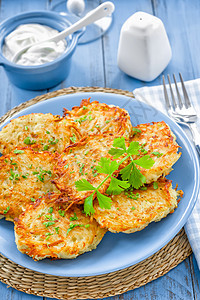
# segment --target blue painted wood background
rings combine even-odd
[[[92,43],[78,46],[72,59],[73,63],[69,76],[64,82],[52,89],[34,92],[22,90],[12,85],[8,80],[2,68],[0,70],[0,116],[13,107],[38,95],[51,91],[70,86],[98,86],[123,89],[131,91],[136,88],[148,85],[148,86],[161,84],[161,76],[149,84],[129,77],[120,71],[117,65],[117,53],[120,30],[122,25],[128,17],[137,11],[143,11],[157,16],[163,21],[172,47],[173,57],[164,74],[181,72],[185,80],[198,78],[200,74],[200,0],[114,0],[115,6],[114,20],[112,26],[106,35]],[[191,256],[164,276],[144,286],[133,291],[128,292],[122,295],[108,298],[109,300],[120,299],[128,300],[133,299],[139,300],[142,299],[149,300],[176,299],[174,300],[182,299],[186,300],[191,299],[200,300],[200,274],[194,257]],[[0,21],[21,12],[43,9],[48,10],[59,1],[56,0],[0,0]],[[0,282],[0,300],[48,300],[51,298],[44,298],[25,294],[11,288]],[[90,0],[98,4],[102,1],[94,0]]]

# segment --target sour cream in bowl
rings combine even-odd
[[[79,38],[86,29],[82,29],[71,34],[61,41],[57,43],[51,42],[45,45],[43,44],[41,49],[36,45],[30,48],[27,52],[20,55],[17,63],[12,61],[13,52],[15,55],[18,50],[27,45],[29,45],[41,38],[43,41],[53,35],[64,30],[72,24],[67,19],[67,18],[55,12],[45,11],[36,11],[30,12],[22,13],[7,19],[0,24],[0,66],[3,66],[7,76],[13,84],[21,88],[29,90],[42,90],[50,88],[62,82],[69,74],[71,68],[72,56],[76,48]],[[46,39],[42,39],[44,35]]]
[[[55,36],[59,31],[52,28],[48,26],[39,24],[33,24],[23,24],[19,26],[6,37],[4,41],[3,50],[3,54],[10,62],[16,53],[25,47],[29,45],[44,41],[49,38]],[[16,64],[22,65],[26,66],[39,65],[50,62],[54,60],[60,56],[65,52],[67,46],[66,39],[58,42],[48,42],[37,45],[31,47],[24,53],[18,57]]]

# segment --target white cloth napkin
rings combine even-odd
[[[200,194],[197,201],[197,202],[187,222],[184,227],[191,246],[197,262],[199,268],[200,270]],[[158,109],[164,113],[167,114],[164,97],[163,90],[163,85],[160,86],[146,87],[135,89],[133,93],[136,99],[142,101],[151,105]],[[200,78],[198,79],[185,82],[185,84],[189,97],[195,108],[199,117],[197,125],[200,130]],[[186,130],[188,135],[188,130]],[[191,135],[188,137],[191,138]],[[184,130],[186,129],[182,127]],[[181,85],[180,88],[181,91]]]

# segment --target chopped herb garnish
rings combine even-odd
[[[70,139],[74,144],[76,141],[76,137],[74,133],[72,137],[70,137]]]
[[[44,145],[43,150],[45,151],[49,149],[49,145]]]
[[[141,133],[142,131],[140,129],[136,128],[133,127],[132,130],[134,135],[138,133]]]
[[[58,210],[59,215],[63,217],[64,217],[65,213],[65,211],[60,209],[61,210]]]
[[[48,174],[51,178],[52,173],[50,172],[52,171],[41,170],[39,174],[39,172],[35,173],[37,172],[33,172],[34,176],[36,174],[38,174],[37,177],[41,182],[44,182],[44,176]]]
[[[75,216],[71,217],[70,218],[71,221],[78,220],[78,218],[75,212],[74,211],[74,215]]]
[[[80,124],[85,121],[87,120],[87,115],[86,115],[82,117],[80,117],[80,118],[75,120],[75,122],[78,122]]]
[[[49,209],[49,213],[52,214],[53,212],[53,207],[50,207]]]
[[[143,186],[139,188],[141,189],[139,190],[147,190],[147,187]]]
[[[36,140],[31,140],[31,138],[30,137],[26,137],[24,140],[24,143],[27,145],[31,145],[36,143]]]
[[[9,179],[12,180],[19,180],[19,176],[21,176],[19,174],[14,172],[13,169],[10,169],[10,175]]]
[[[159,158],[159,157],[163,155],[164,154],[157,151],[155,151],[151,153],[153,154]]]
[[[54,228],[57,234],[59,234],[59,227],[56,227]]]
[[[55,222],[53,221],[47,221],[49,222],[44,222],[43,225],[45,225],[46,228],[50,226],[55,224]]]
[[[154,189],[158,189],[158,183],[157,182],[153,182],[153,187]]]
[[[69,166],[69,164],[67,164],[63,167],[67,169]]]
[[[50,132],[48,131],[45,132],[48,134],[50,134]]]
[[[20,150],[16,149],[14,151],[15,154],[20,154],[24,153],[24,150]]]
[[[25,128],[26,132],[28,129],[28,127],[26,125]]]
[[[32,199],[31,197],[31,201],[34,202],[37,200],[33,198]]]
[[[136,208],[134,206],[130,209],[135,210]]]
[[[59,140],[52,137],[53,138],[50,138],[48,142],[52,145],[57,144]]]
[[[53,236],[53,233],[48,233],[50,232],[46,233],[46,240],[48,240],[49,239],[52,234]]]
[[[91,225],[89,224],[84,225],[82,224],[76,224],[70,223],[69,227],[67,231],[67,236],[69,232],[76,227],[83,227],[87,228]]]
[[[8,210],[9,212],[10,207],[9,205],[3,212],[5,214],[7,214]]]
[[[23,178],[26,179],[28,178],[29,174],[27,173],[26,175],[22,175]]]

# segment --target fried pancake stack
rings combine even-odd
[[[30,256],[35,260],[46,258],[74,258],[83,253],[95,249],[102,239],[106,231],[130,233],[141,230],[154,221],[159,221],[177,208],[177,203],[180,193],[172,188],[172,183],[164,177],[171,171],[174,163],[179,159],[178,146],[174,135],[167,124],[163,122],[154,122],[150,124],[141,124],[133,128],[127,111],[118,107],[84,99],[79,107],[74,107],[71,111],[64,109],[63,117],[50,114],[35,113],[14,119],[0,131],[0,148],[2,155],[0,159],[0,216],[15,222],[15,237],[17,246],[20,251]],[[105,195],[111,179],[106,180],[106,174],[98,172],[98,164],[102,157],[113,160],[113,156],[109,152],[115,139],[124,136],[127,147],[132,141],[139,142],[140,146],[140,153],[133,159],[137,159],[147,154],[156,162],[150,169],[138,168],[146,178],[146,184],[137,190],[130,188],[117,195],[109,195],[112,201],[110,209],[101,208],[92,190],[77,190],[76,181],[87,180],[92,186],[96,187],[103,182],[99,190],[101,194]],[[95,213],[88,217],[83,210],[84,200],[92,194]],[[130,164],[130,157],[113,173],[114,177],[120,179],[120,170]],[[118,164],[121,158],[116,158]]]

